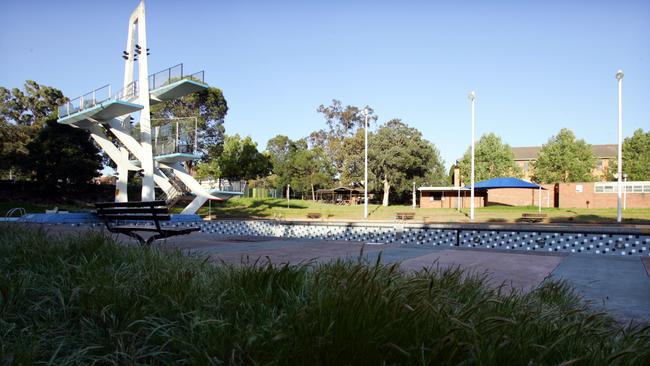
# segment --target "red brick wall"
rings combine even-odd
[[[595,184],[589,181],[584,183],[559,183],[559,208],[617,208],[617,193],[595,193],[594,188]],[[633,193],[627,192],[626,208],[646,208],[650,207],[650,193]],[[577,192],[576,189],[580,184],[582,187],[582,192]]]
[[[432,200],[431,198],[435,192],[425,191],[420,191],[420,207],[425,208],[457,208],[457,192],[445,192],[444,196],[444,200]],[[461,191],[461,207],[466,208],[470,207],[470,193],[467,191]],[[484,205],[485,197],[478,192],[477,191],[474,199],[475,207],[483,207]]]
[[[504,188],[502,189],[492,189],[488,190],[487,206],[488,205],[525,206],[538,206],[539,190],[537,189],[526,189]],[[541,190],[541,201],[542,207],[554,207],[554,184],[544,184],[541,186],[547,190]]]

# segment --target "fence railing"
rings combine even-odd
[[[242,193],[246,191],[247,185],[247,181],[243,180],[233,180],[227,179],[220,178],[214,179],[201,180],[200,183],[203,188],[210,190],[215,190],[227,192],[238,192]]]
[[[98,104],[109,100],[120,101],[126,101],[134,99],[139,95],[139,89],[138,81],[136,80],[114,93],[111,93],[111,85],[108,84],[92,91],[77,98],[71,100],[58,108],[59,118],[65,117],[85,109],[91,108]],[[176,65],[155,73],[148,76],[149,88],[150,91],[169,85],[181,80],[186,79],[204,83],[204,71],[200,71],[189,75],[185,75],[183,69],[183,63]]]
[[[153,154],[158,156],[162,155],[178,153],[183,153],[196,154],[198,147],[198,141],[197,137],[198,133],[197,118],[180,118],[175,120],[165,119],[161,120],[153,119],[151,121],[154,126],[152,126],[152,136]],[[164,123],[155,125],[162,121]]]
[[[91,108],[111,98],[111,85],[107,84],[81,96],[71,100],[58,108],[59,117],[64,117],[77,112],[81,110]]]

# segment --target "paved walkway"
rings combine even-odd
[[[517,252],[492,249],[471,249],[440,247],[404,247],[396,244],[380,245],[363,245],[357,242],[261,237],[229,236],[218,236],[214,234],[195,233],[190,235],[168,239],[166,245],[192,253],[206,255],[214,260],[238,264],[246,261],[267,260],[277,264],[290,263],[296,264],[312,261],[325,262],[339,258],[357,258],[361,255],[370,262],[380,260],[384,263],[399,262],[401,267],[408,270],[419,270],[425,267],[442,267],[459,266],[470,271],[489,274],[491,283],[498,285],[503,283],[509,287],[528,291],[534,288],[547,278],[566,280],[576,289],[581,296],[595,307],[608,312],[621,321],[632,321],[650,322],[650,258],[602,256],[593,254],[541,253]],[[78,232],[79,228],[61,226],[50,229],[56,232]],[[119,237],[125,241],[131,240],[123,236]]]

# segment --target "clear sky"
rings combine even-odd
[[[382,123],[396,117],[421,130],[440,150],[448,166],[460,157],[470,143],[470,111],[467,92],[477,90],[477,135],[494,131],[512,146],[540,145],[565,126],[592,144],[616,143],[617,94],[615,72],[624,69],[624,135],[629,136],[636,128],[650,129],[650,0],[575,1],[336,1],[178,1],[148,0],[146,4],[151,73],[183,61],[186,71],[205,69],[207,82],[222,89],[230,108],[225,124],[226,132],[252,136],[264,149],[269,138],[281,133],[297,139],[326,126],[316,107],[337,98],[345,104],[373,106]],[[121,85],[123,69],[121,53],[125,47],[128,18],[138,1],[26,1],[4,0],[0,3],[0,86],[18,87],[27,79],[59,88],[71,99],[107,83]]]

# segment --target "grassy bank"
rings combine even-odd
[[[342,261],[324,265],[274,267],[266,264],[235,266],[210,263],[175,252],[120,246],[107,237],[90,233],[73,237],[48,237],[42,232],[0,226],[0,363],[29,364],[40,362],[54,364],[249,364],[316,365],[365,364],[444,364],[531,365],[568,363],[577,365],[648,364],[650,360],[650,328],[621,327],[605,315],[593,313],[581,303],[564,283],[548,283],[529,294],[507,292],[485,286],[483,278],[454,270],[401,273],[398,267]]]
[[[306,219],[307,213],[320,213],[323,219],[336,220],[363,220],[363,205],[352,206],[327,204],[300,200],[291,200],[287,206],[287,200],[275,199],[235,198],[228,201],[212,203],[211,213],[221,218],[246,218],[250,217],[265,218]],[[469,222],[469,209],[464,209],[459,212],[455,209],[415,208],[405,205],[393,205],[386,207],[379,205],[369,205],[369,220],[394,220],[396,212],[415,212],[415,220],[430,222]],[[616,209],[571,209],[543,208],[543,212],[549,216],[546,222],[555,223],[567,222],[572,223],[616,223]],[[492,206],[476,208],[476,220],[480,222],[517,222],[523,213],[539,211],[537,207],[521,207]],[[631,224],[650,224],[650,208],[642,209],[628,209],[624,211],[624,222]],[[198,212],[203,215],[208,215],[208,206],[206,205]]]

